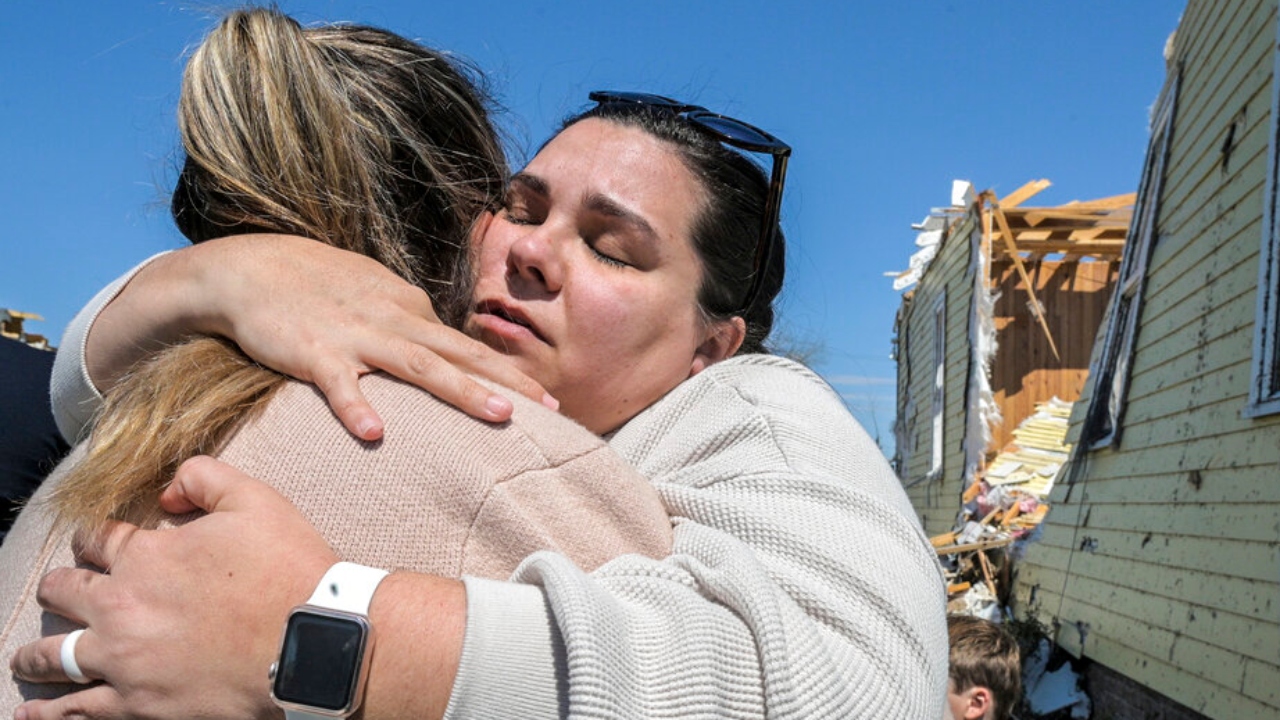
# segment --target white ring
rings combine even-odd
[[[77,643],[85,629],[81,628],[69,633],[64,639],[60,648],[60,657],[63,671],[71,681],[80,684],[85,684],[92,682],[90,678],[83,674],[76,660],[75,651]]]

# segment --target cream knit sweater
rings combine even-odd
[[[539,553],[526,560],[510,584],[469,579],[467,633],[462,663],[447,718],[554,717],[858,718],[928,720],[943,716],[948,654],[942,578],[934,554],[899,484],[880,453],[828,386],[801,366],[780,358],[756,355],[725,360],[690,379],[621,429],[610,443],[654,483],[676,526],[672,555],[659,561],[627,555],[587,574],[556,553]],[[555,623],[548,629],[546,607]]]

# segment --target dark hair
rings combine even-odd
[[[949,675],[957,693],[976,686],[984,687],[991,691],[994,701],[993,717],[997,720],[1008,720],[1021,693],[1021,666],[1019,646],[1014,638],[999,625],[986,619],[971,616],[949,615],[948,622],[950,647]]]
[[[748,156],[727,147],[689,121],[667,110],[629,103],[604,103],[564,121],[561,131],[582,120],[596,118],[639,129],[670,144],[707,193],[705,203],[693,225],[692,244],[702,264],[702,282],[698,296],[700,308],[709,319],[721,320],[740,315],[746,324],[746,336],[738,353],[766,352],[765,343],[774,325],[774,301],[782,287],[785,270],[785,240],[780,227],[775,228],[774,246],[768,265],[760,270],[764,273],[761,289],[751,306],[744,309],[740,307],[752,279],[755,257],[769,189],[769,179],[759,165]]]

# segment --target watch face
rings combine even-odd
[[[338,713],[350,710],[357,691],[368,628],[368,624],[353,616],[343,615],[337,616],[301,609],[290,616],[284,635],[284,641],[273,684],[273,694],[278,701]]]

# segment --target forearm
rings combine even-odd
[[[362,713],[367,720],[386,720],[396,718],[433,720],[443,717],[461,656],[466,612],[466,595],[462,582],[436,576],[408,573],[394,573],[381,582],[370,608],[370,620],[375,632],[375,644]]]
[[[130,283],[138,273],[166,254],[162,253],[145,260],[101,290],[80,310],[65,330],[56,357],[50,383],[51,403],[59,431],[68,442],[76,443],[103,402],[102,391],[111,387],[100,383],[88,363],[89,355],[101,355],[101,348],[91,354],[89,346],[91,336],[96,336],[96,342],[100,343],[104,335],[95,332],[99,318]]]
[[[212,315],[208,312],[209,302],[199,300],[197,282],[200,277],[200,258],[205,252],[205,246],[194,246],[154,257],[139,267],[118,293],[102,308],[88,329],[84,345],[84,366],[93,385],[105,393],[136,363],[150,354],[192,334],[213,334],[220,329],[211,322]]]

